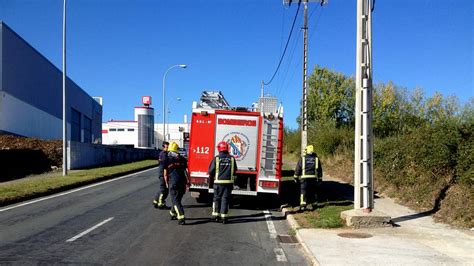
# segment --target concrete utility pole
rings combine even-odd
[[[346,225],[358,228],[379,227],[383,227],[390,223],[391,217],[379,211],[374,209],[373,168],[373,144],[372,121],[372,34],[371,30],[372,24],[372,15],[374,0],[357,0],[357,12],[356,65],[356,95],[355,118],[355,155],[354,178],[354,209],[341,212],[341,218],[346,221]]]
[[[372,89],[372,0],[357,0],[357,29],[356,76],[355,139],[354,200],[354,209],[361,209],[365,212],[371,212],[374,207],[373,163],[373,143],[372,120],[372,100],[373,96]]]
[[[67,176],[67,128],[66,105],[66,0],[64,0],[63,5],[63,52],[62,50],[63,58],[63,79],[62,83],[63,97],[63,176]]]

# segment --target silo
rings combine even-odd
[[[138,123],[138,148],[155,148],[154,127],[154,109],[148,106],[142,106],[140,107],[135,107],[135,119]]]

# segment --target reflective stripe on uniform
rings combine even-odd
[[[216,157],[216,170],[215,179],[214,183],[219,184],[233,184],[234,182],[234,161],[232,157],[231,159],[231,179],[229,180],[219,180],[219,174],[220,162],[220,158],[218,157]]]
[[[177,214],[177,218],[180,220],[185,218],[184,214],[181,214],[179,211],[178,207],[175,205],[174,206],[175,210]]]
[[[219,216],[219,213],[217,209],[216,211],[216,206],[215,202],[213,202],[212,209],[212,216]]]
[[[305,175],[306,165],[306,161],[304,155],[302,158],[302,175]]]
[[[306,175],[306,162],[305,157],[302,157],[302,174],[301,178],[317,178],[317,176],[316,174],[312,175]],[[318,157],[316,157],[315,160],[315,169],[318,169]]]
[[[231,180],[234,181],[234,162],[235,160],[232,156],[231,161]]]
[[[306,203],[304,199],[304,194],[300,194],[300,205],[306,205]]]
[[[217,180],[213,183],[220,184],[231,184],[235,182],[232,180]]]
[[[218,180],[219,172],[220,168],[219,170],[220,160],[220,158],[218,157],[216,157],[216,167],[215,165],[216,170],[215,174],[215,178],[216,182]]]
[[[159,199],[158,204],[161,205],[163,204],[163,196],[165,196],[161,193],[159,197]]]
[[[230,216],[227,214],[221,214],[221,218],[226,218]]]

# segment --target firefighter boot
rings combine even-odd
[[[224,217],[223,219],[222,217],[222,224],[228,224],[228,218]]]
[[[299,210],[297,211],[302,212],[306,211],[306,205],[304,204],[305,205],[300,205]]]
[[[157,200],[153,200],[153,205],[155,208],[159,208],[158,203],[158,201]]]
[[[185,225],[185,219],[179,219],[178,222],[179,225]]]
[[[176,220],[177,218],[177,214],[175,212],[171,211],[169,212],[170,216],[171,221],[172,220]]]
[[[220,217],[218,216],[212,216],[211,220],[217,223],[221,222],[220,221]]]

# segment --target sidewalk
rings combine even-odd
[[[445,265],[474,265],[474,231],[454,229],[447,225],[434,222],[431,216],[413,211],[387,198],[380,198],[375,200],[375,209],[389,215],[397,226],[393,227],[370,229],[301,229],[297,230],[297,237],[308,254],[313,256],[313,263],[321,265]],[[363,233],[371,235],[367,238],[350,238],[338,236],[341,233]],[[299,227],[292,216],[288,214],[288,221],[292,227]]]

